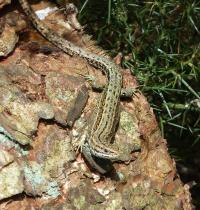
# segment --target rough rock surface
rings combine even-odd
[[[5,166],[11,163],[12,161],[13,163],[14,158],[11,154],[6,151],[2,149],[0,151],[0,169],[1,169]]]
[[[1,191],[0,196],[0,200],[11,197],[12,196],[23,192],[24,188],[23,179],[23,175],[21,167],[15,162],[10,162],[12,163],[8,164],[2,168],[1,167],[0,178],[0,187]],[[9,155],[7,154],[7,157],[4,156],[5,158],[9,159],[11,157],[8,157]]]
[[[114,170],[105,175],[101,175],[92,168],[83,157],[78,149],[78,140],[85,126],[90,120],[100,93],[92,91],[89,84],[85,81],[83,75],[91,75],[97,77],[99,81],[105,82],[105,77],[98,71],[90,66],[84,61],[77,57],[71,57],[62,52],[39,35],[33,28],[29,27],[25,32],[20,34],[20,38],[14,50],[0,60],[0,185],[0,189],[5,189],[1,192],[0,199],[9,198],[9,202],[2,200],[0,204],[0,209],[53,209],[167,209],[183,209],[187,210],[192,209],[189,187],[181,182],[176,172],[175,163],[168,154],[166,142],[162,137],[152,110],[143,95],[138,91],[131,101],[121,101],[121,113],[119,125],[116,133],[115,140],[122,152],[130,154],[130,160],[126,162],[119,162],[113,163]],[[55,30],[80,46],[97,53],[102,54],[101,50],[92,45],[91,41],[79,31],[74,31],[74,28],[60,26],[55,24],[55,20],[63,16],[55,12],[47,18],[46,23]],[[136,79],[127,71],[123,70],[124,86],[137,87]],[[47,3],[33,5],[37,9],[43,8]],[[4,26],[3,33],[7,30]],[[19,18],[17,23],[23,20]]]
[[[9,13],[2,18],[1,17],[0,26],[0,57],[5,57],[9,55],[14,49],[19,39],[19,37],[17,33],[26,27],[26,22],[22,18],[18,12],[12,12],[14,13]],[[0,6],[1,8],[1,4],[0,2]]]
[[[0,9],[4,7],[6,5],[11,3],[11,0],[0,0]]]

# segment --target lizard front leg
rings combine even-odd
[[[96,78],[90,75],[84,75],[84,77],[90,84],[92,88],[93,89],[97,91],[102,92],[104,90],[105,86],[105,85],[98,83]],[[138,89],[134,88],[130,87],[131,88],[123,88],[121,89],[120,98],[130,98],[134,96],[137,90]]]

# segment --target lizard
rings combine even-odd
[[[45,38],[66,53],[71,56],[78,56],[85,60],[92,66],[102,71],[106,75],[107,79],[107,84],[102,93],[101,98],[97,104],[95,111],[94,119],[92,125],[88,125],[85,130],[84,134],[82,136],[84,140],[81,149],[84,156],[91,166],[101,173],[106,173],[107,171],[98,164],[93,158],[96,157],[102,159],[106,159],[111,161],[122,160],[127,160],[127,155],[126,158],[122,151],[120,151],[116,144],[111,142],[114,136],[117,124],[119,121],[119,111],[120,95],[122,91],[124,95],[122,87],[122,76],[120,72],[120,67],[113,62],[108,58],[104,56],[100,56],[96,54],[87,51],[77,46],[71,42],[65,39],[49,28],[44,22],[39,19],[31,7],[30,3],[26,0],[19,0],[20,5],[25,13],[31,21],[34,26],[42,35]]]

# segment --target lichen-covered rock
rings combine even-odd
[[[0,57],[5,57],[9,54],[14,50],[15,46],[19,39],[17,32],[25,28],[26,24],[26,23],[22,18],[19,13],[15,12],[7,15],[1,20],[0,25],[1,29],[0,38]],[[0,2],[0,8],[7,3],[10,3],[10,1],[3,1],[5,2]]]
[[[5,56],[3,57],[7,56],[10,52],[12,52],[15,46],[18,41],[19,38],[17,34],[16,34],[14,29],[10,27],[7,27],[7,25],[4,29],[3,33],[0,36],[0,56]]]
[[[75,154],[68,136],[66,132],[58,128],[53,127],[55,128],[48,128],[49,132],[48,132],[43,140],[43,145],[42,143],[41,147],[39,151],[38,150],[36,156],[38,161],[42,164],[43,164],[43,168],[46,174],[53,179],[53,178],[57,177],[57,180],[61,180],[65,175],[64,174],[64,168],[66,168],[68,164],[70,168],[70,163],[75,160]]]
[[[55,120],[64,125],[69,124],[71,127],[76,119],[70,119],[76,115],[78,119],[79,116],[80,118],[81,113],[84,108],[87,101],[88,95],[88,91],[83,84],[84,84],[84,80],[80,78],[75,77],[71,75],[68,75],[64,73],[53,72],[49,72],[46,76],[46,87],[45,92],[48,99],[50,103],[54,106],[55,114]],[[82,93],[83,97],[80,97]],[[78,106],[76,110],[75,106]]]
[[[60,194],[58,184],[54,181],[50,181],[47,179],[46,178],[43,171],[42,165],[41,165],[34,161],[31,161],[27,163],[24,163],[24,173],[25,179],[24,183],[25,187],[25,192],[29,195],[36,196],[40,196],[43,194],[49,197],[54,198],[55,198]]]
[[[60,187],[65,183],[67,178],[65,170],[74,170],[70,163],[75,160],[75,155],[69,140],[67,136],[66,132],[61,129],[48,125],[50,126],[43,126],[43,128],[40,127],[40,131],[42,134],[37,138],[37,142],[33,146],[34,150],[30,152],[29,156],[27,158],[31,157],[35,157],[35,161],[27,161],[24,163],[25,185],[25,192],[30,195],[38,196],[44,195],[52,198],[57,197],[60,193]]]
[[[147,178],[140,176],[139,178],[139,176],[135,179],[129,180],[125,188],[123,189],[122,194],[122,204],[125,209],[132,209],[130,208],[137,209],[145,209],[143,208],[159,210],[162,209],[174,209],[179,210],[183,208],[177,204],[181,202],[178,202],[177,198],[175,198],[164,196],[160,193],[156,192],[153,186],[152,185],[153,183]]]
[[[106,200],[96,189],[92,188],[92,186],[90,182],[85,181],[81,181],[76,187],[71,186],[68,195],[68,199],[62,203],[60,204],[59,204],[55,202],[51,202],[48,204],[43,205],[41,209],[43,210],[52,209],[77,209],[86,210],[105,209],[105,207],[103,204]]]
[[[98,206],[98,204],[103,203],[105,200],[104,196],[101,195],[97,190],[93,189],[90,182],[81,182],[78,187],[74,188],[71,188],[69,191],[69,195],[68,199],[69,199],[71,204],[76,208],[74,209],[89,209],[90,206]]]
[[[129,154],[134,151],[139,151],[141,148],[141,143],[140,134],[138,131],[138,121],[136,117],[131,113],[125,110],[122,110],[120,114],[120,117],[119,128],[116,134],[116,143],[117,141],[120,149],[121,146],[121,150]]]
[[[0,150],[0,170],[6,165],[7,165],[12,162],[13,162],[14,158],[10,153],[5,150],[1,149]]]
[[[38,122],[40,118],[48,119],[52,119],[54,117],[54,113],[53,109],[51,105],[45,102],[40,101],[36,102],[32,102],[18,87],[14,85],[10,85],[12,82],[10,78],[11,74],[4,68],[0,66],[0,72],[2,76],[0,87],[0,93],[1,91],[0,100],[1,98],[0,105],[0,117],[1,121],[0,122],[1,126],[5,128],[20,144],[25,145],[31,143],[32,140],[31,137],[37,130]],[[16,71],[15,74],[16,75],[19,68],[15,68]],[[18,76],[21,74],[19,72]]]
[[[19,157],[23,156],[28,154],[28,148],[24,147],[21,147],[21,145],[4,129],[4,128],[0,126],[0,148],[4,148],[1,150],[5,151],[9,151],[9,155],[12,152],[13,155],[18,158]],[[13,157],[12,155],[11,160]]]
[[[23,192],[24,188],[23,179],[23,175],[21,167],[15,162],[13,162],[4,167],[0,170],[0,200],[5,199],[3,198],[8,198],[12,196]]]

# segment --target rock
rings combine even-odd
[[[15,46],[19,39],[17,32],[20,31],[25,28],[26,24],[26,23],[17,12],[13,12],[15,13],[11,13],[5,16],[1,22],[0,28],[1,26],[0,41],[0,56],[5,57],[9,54],[14,50]],[[1,7],[1,1],[0,3],[0,9]],[[6,3],[10,3],[9,1]],[[5,2],[4,3],[5,5]]]
[[[38,122],[40,118],[48,119],[52,119],[54,116],[54,111],[52,106],[48,103],[40,101],[36,102],[32,102],[26,94],[24,94],[18,85],[14,85],[10,86],[12,82],[11,78],[21,80],[24,82],[29,79],[31,83],[36,86],[38,85],[38,81],[36,79],[34,82],[34,78],[37,79],[37,76],[29,69],[25,65],[21,65],[11,66],[10,65],[6,68],[0,65],[0,73],[1,77],[0,88],[1,95],[0,96],[0,118],[1,124],[12,136],[16,141],[23,145],[30,144],[32,140],[31,136],[37,131]],[[24,72],[22,71],[24,68]]]
[[[0,56],[6,57],[10,52],[12,52],[15,46],[18,41],[19,38],[17,34],[16,34],[14,29],[10,27],[6,26],[4,29],[4,30],[0,37]]]
[[[64,200],[64,202],[62,203],[60,203],[53,201],[46,204],[41,207],[42,210],[54,210],[65,209],[69,210],[78,209],[85,210],[106,209],[107,206],[104,206],[103,203],[107,200],[95,189],[93,189],[91,183],[87,181],[82,181],[75,187],[71,186],[71,188],[68,194],[68,199]],[[113,206],[110,202],[111,206],[110,204],[111,207]],[[113,208],[109,208],[112,209],[114,209]]]
[[[12,196],[23,192],[24,188],[23,181],[23,174],[21,169],[19,165],[15,162],[13,162],[0,170],[0,187],[1,191],[0,196],[0,200],[5,199],[3,198],[8,198]]]
[[[65,169],[67,171],[72,169],[71,162],[75,160],[75,155],[69,140],[67,137],[67,132],[60,129],[51,125],[47,126],[40,126],[40,134],[37,139],[37,143],[32,145],[34,149],[27,158],[30,159],[29,157],[35,157],[35,161],[30,161],[32,160],[27,161],[24,165],[25,181],[25,192],[30,195],[36,196],[40,196],[44,195],[52,198],[57,197],[60,193],[60,188],[67,180]]]
[[[57,197],[60,193],[59,194],[59,189],[58,184],[54,181],[49,181],[45,176],[42,165],[41,165],[34,161],[30,161],[29,163],[25,163],[24,166],[24,171],[25,179],[24,183],[25,187],[25,191],[28,195],[37,196],[42,196],[42,194],[46,195],[49,197],[53,198]]]
[[[0,170],[6,165],[7,165],[12,162],[13,162],[14,159],[12,155],[7,152],[8,151],[2,150],[0,148]]]
[[[11,3],[11,0],[0,0],[0,9],[4,7],[2,6],[4,6]]]
[[[55,111],[55,120],[59,123],[64,125],[69,124],[67,125],[72,126],[75,120],[80,117],[80,116],[82,112],[85,107],[88,97],[88,90],[84,85],[84,79],[62,73],[56,72],[49,72],[46,76],[46,87],[45,92],[48,99],[53,106]],[[82,95],[80,94],[83,93]]]

